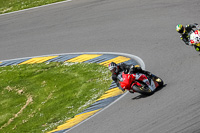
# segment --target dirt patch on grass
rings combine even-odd
[[[6,127],[13,121],[14,121],[14,119],[18,117],[28,105],[32,102],[33,102],[33,100],[32,96],[27,94],[26,96],[27,98],[26,104],[22,107],[18,113],[14,114],[14,116],[7,121],[9,122],[5,123],[1,128],[0,126],[0,130]],[[5,89],[9,91],[13,91],[13,90],[17,92],[18,94],[22,94],[23,92],[23,90],[19,90],[15,88],[13,88],[9,86],[8,85]]]

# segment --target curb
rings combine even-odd
[[[25,64],[41,63],[46,62],[74,62],[93,63],[97,63],[101,65],[103,65],[107,67],[110,62],[114,62],[117,64],[122,62],[128,64],[139,65],[144,69],[145,69],[145,65],[143,61],[139,57],[129,54],[122,53],[106,52],[84,52],[79,53],[69,53],[57,54],[29,57],[7,60],[0,61],[0,66],[18,65]],[[91,106],[86,109],[81,113],[77,114],[74,118],[68,120],[63,124],[59,126],[54,130],[53,130],[48,133],[57,133],[66,132],[76,127],[99,113],[113,104],[121,98],[128,92],[124,93],[117,86],[114,82],[112,82],[109,89],[98,99]]]

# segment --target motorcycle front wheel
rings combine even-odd
[[[137,92],[144,95],[150,95],[154,93],[146,84],[140,81],[136,81],[138,82],[142,85],[141,86],[135,85],[133,85],[132,89]]]

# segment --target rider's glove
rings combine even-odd
[[[128,72],[130,71],[126,69],[124,72],[126,74],[130,73]]]
[[[151,75],[151,73],[149,72],[146,73],[149,75]]]
[[[146,71],[143,73],[149,76],[151,76],[151,73],[147,71]]]

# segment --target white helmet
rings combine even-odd
[[[117,64],[113,62],[111,62],[108,66],[108,68],[110,71],[114,69],[115,68],[117,68]]]

